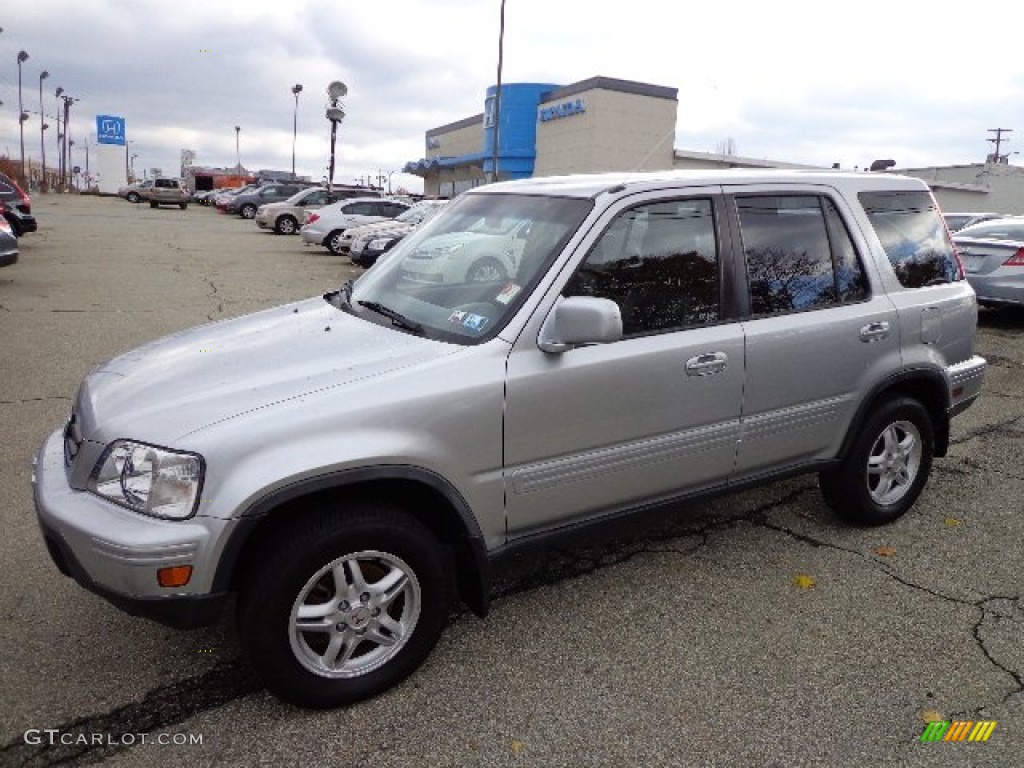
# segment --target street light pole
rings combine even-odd
[[[333,195],[333,181],[335,169],[335,153],[337,126],[345,117],[343,106],[340,101],[347,93],[347,87],[342,81],[332,81],[327,88],[329,103],[326,113],[327,119],[331,122],[330,153],[328,184],[328,198],[331,199]]]
[[[292,160],[292,178],[296,180],[296,150],[297,128],[297,113],[299,93],[303,90],[303,85],[296,83],[291,89],[294,99],[295,104],[293,114],[293,137]]]
[[[502,0],[500,10],[500,23],[497,70],[497,81],[495,94],[492,156],[492,167],[493,181],[499,181],[499,171],[498,167],[499,157],[500,117],[503,62],[503,45],[505,26],[505,0]]]
[[[26,51],[22,50],[17,54],[18,72],[19,121],[20,146],[21,182],[26,183],[25,153],[24,140],[24,123],[27,117],[23,107],[22,94],[22,64],[30,57]]]
[[[55,96],[57,100],[56,118],[57,122],[57,132],[58,166],[58,179],[59,177],[58,188],[63,182],[63,142],[64,136],[61,130],[61,109],[60,98],[64,91],[63,87],[57,87],[55,91]]]
[[[71,147],[73,143],[71,139],[70,130],[70,106],[78,100],[67,94],[63,94],[61,98],[63,102],[64,118],[64,140],[63,144],[64,148],[62,154],[67,156],[63,158],[62,183],[65,189],[69,189],[71,181]]]
[[[43,86],[43,80],[50,76],[47,70],[40,72],[39,81],[40,126],[41,142],[41,163],[42,167],[40,192],[47,192],[46,177],[45,135],[46,126],[45,117],[42,92]]]
[[[240,178],[241,174],[240,153],[240,126],[235,125],[236,137],[236,173]]]

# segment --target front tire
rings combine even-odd
[[[158,208],[158,203],[154,201],[150,201],[149,205],[150,205],[151,210],[152,209]]]
[[[252,204],[244,204],[239,211],[242,218],[247,219],[251,219],[255,218],[257,210],[256,206]]]
[[[847,456],[837,469],[821,473],[819,483],[826,502],[842,519],[854,525],[875,526],[892,522],[907,512],[914,504],[928,479],[934,452],[934,428],[928,412],[917,400],[904,397],[883,402],[862,425]]]
[[[238,624],[243,650],[272,693],[291,703],[310,708],[328,708],[348,704],[381,693],[410,675],[433,649],[446,623],[452,593],[447,552],[421,523],[389,504],[370,501],[350,510],[322,512],[284,540],[277,539],[254,561],[239,602]]]
[[[491,257],[483,257],[474,262],[467,272],[465,282],[471,283],[492,282],[497,282],[507,280],[507,274],[505,268],[498,259]]]
[[[140,202],[140,196],[134,192],[129,192],[126,197],[127,201],[134,204]]]

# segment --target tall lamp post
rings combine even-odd
[[[41,182],[40,191],[43,192],[47,191],[46,178],[45,138],[45,133],[46,127],[43,100],[43,80],[50,76],[47,70],[43,70],[39,76],[39,94],[40,116],[41,154],[41,163],[42,167],[41,174]]]
[[[498,165],[499,157],[500,114],[502,81],[503,59],[503,45],[505,26],[505,0],[502,0],[500,8],[500,23],[497,70],[497,78],[494,107],[494,121],[492,155],[492,167],[493,181],[499,181]]]
[[[236,173],[240,178],[241,174],[240,153],[240,126],[236,125],[235,127],[236,135]]]
[[[65,190],[70,189],[71,179],[71,147],[73,143],[71,139],[70,130],[70,106],[79,99],[77,99],[65,93],[60,96],[63,102],[64,120],[64,134],[62,158],[63,166],[61,180]]]
[[[22,50],[17,54],[18,72],[19,121],[21,178],[22,183],[26,182],[25,154],[24,139],[24,122],[28,117],[24,110],[22,98],[22,64],[30,57],[26,51]]]
[[[299,92],[300,94],[304,87],[298,83],[292,86],[291,91],[294,97],[293,126],[292,170],[292,175],[293,181],[296,177],[296,150],[297,128],[297,113]]]
[[[63,87],[57,87],[55,91],[55,96],[57,100],[56,121],[57,119],[57,145],[59,161],[58,162],[58,179],[59,177],[58,188],[63,180],[63,143],[64,135],[61,129],[61,109],[60,98],[64,91]]]
[[[326,111],[326,117],[331,123],[329,172],[328,179],[328,198],[333,197],[333,180],[335,169],[335,153],[337,126],[346,116],[340,99],[347,95],[347,87],[342,81],[332,81],[327,88],[329,99],[329,104]]]

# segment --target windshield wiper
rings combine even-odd
[[[393,324],[418,335],[423,335],[424,331],[422,325],[406,317],[400,313],[377,302],[360,300],[356,303],[390,319]]]

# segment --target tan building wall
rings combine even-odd
[[[939,167],[899,169],[893,172],[920,178],[929,183],[941,208],[950,212],[993,212],[1017,215],[1024,214],[1024,167],[1006,164],[988,163]]]
[[[477,153],[481,151],[481,142],[483,131],[483,116],[482,114],[429,130],[426,134],[426,158],[441,157],[453,157]]]
[[[554,92],[547,101],[538,105],[537,152],[534,177],[587,172],[661,170],[673,168],[675,126],[678,103],[675,89],[652,86],[647,89],[656,95],[617,89],[616,85],[621,82],[600,77],[578,85],[596,81],[597,86],[583,89],[571,87]],[[541,121],[541,110],[567,102],[574,102],[581,99],[586,110],[545,121]]]

